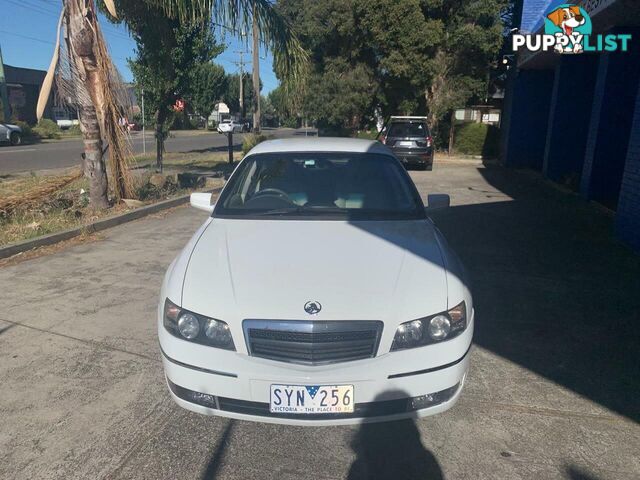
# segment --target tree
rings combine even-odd
[[[81,99],[76,102],[81,115],[80,122],[85,148],[83,164],[85,173],[90,179],[90,202],[95,208],[108,207],[108,183],[103,155],[103,139],[107,140],[110,152],[110,170],[112,174],[116,199],[129,193],[131,185],[128,181],[129,173],[126,167],[126,148],[123,129],[118,124],[123,111],[117,100],[117,73],[111,62],[104,40],[100,32],[96,7],[94,0],[63,0],[63,13],[60,18],[53,57],[39,96],[37,114],[41,118],[51,91],[60,56],[60,34],[63,23],[66,31],[67,58],[70,75],[68,92]],[[306,69],[307,57],[287,22],[275,12],[269,0],[203,0],[196,2],[189,0],[146,0],[147,4],[162,9],[169,18],[176,19],[184,23],[199,22],[207,26],[210,19],[234,29],[239,27],[246,32],[249,28],[249,16],[257,21],[261,37],[274,53],[275,67],[288,85],[293,85],[303,77]],[[113,18],[117,18],[117,11],[113,0],[102,0],[101,4]]]
[[[125,0],[119,0],[117,5],[121,20],[126,24],[137,45],[136,58],[129,60],[139,97],[144,90],[145,104],[153,114],[155,126],[156,150],[156,170],[162,172],[163,164],[164,143],[175,114],[173,107],[178,100],[190,100],[201,66],[223,51],[223,47],[217,45],[208,24],[201,22],[182,22],[177,19],[168,18],[163,10],[143,2],[132,2]]]
[[[243,107],[243,111],[241,111],[240,104],[240,78],[239,74],[232,74],[227,76],[226,84],[226,88],[222,96],[223,101],[227,104],[232,112],[237,112],[244,118],[247,111],[253,111],[253,88],[251,76],[245,73],[243,76],[243,96],[244,100]]]
[[[500,14],[507,4],[507,0],[402,0],[394,2],[383,0],[328,0],[324,2],[309,0],[279,0],[278,9],[298,30],[299,39],[310,52],[312,74],[304,105],[310,115],[316,117],[320,123],[336,124],[342,115],[343,126],[354,129],[369,124],[378,108],[386,115],[397,113],[427,114],[432,128],[453,108],[464,105],[472,97],[482,98],[487,88],[488,71],[493,66],[502,41],[502,23]],[[351,113],[360,109],[358,117]]]
[[[37,118],[41,119],[56,76],[59,88],[63,93],[62,97],[71,101],[78,110],[84,148],[82,165],[85,176],[89,178],[90,188],[90,203],[93,208],[108,208],[108,188],[107,167],[104,154],[107,145],[109,153],[109,169],[115,198],[132,197],[133,189],[127,163],[129,154],[124,131],[118,121],[124,112],[119,77],[111,61],[98,23],[96,6],[93,0],[63,0],[63,9],[58,23],[56,43],[52,60],[41,90],[37,106]],[[115,15],[115,8],[111,0],[107,0],[105,6]],[[61,49],[60,38],[63,28],[65,32],[65,44]]]
[[[212,112],[215,104],[222,99],[228,88],[228,78],[222,66],[209,62],[198,66],[196,70],[191,92],[190,97],[193,108],[199,115],[207,116]]]

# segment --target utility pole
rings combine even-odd
[[[5,122],[10,122],[10,118],[11,114],[6,83],[2,53],[1,46],[0,48],[0,98],[3,107],[3,111],[2,111]]]
[[[145,126],[145,111],[144,92],[144,88],[143,90],[142,88],[141,93],[142,99],[141,97],[142,106],[141,104],[142,110],[142,128],[143,148],[143,154],[147,155],[146,154],[146,147]]]
[[[252,62],[253,76],[253,95],[254,93],[253,102],[254,111],[253,120],[253,129],[255,133],[260,133],[261,125],[260,89],[259,55],[259,46],[260,34],[257,15],[256,16],[255,0],[254,0],[253,5],[253,58]]]
[[[239,98],[239,101],[241,120],[245,118],[244,103],[244,87],[243,83],[244,73],[244,67],[246,63],[243,59],[243,55],[247,52],[241,51],[236,51],[235,53],[239,54],[240,58],[240,62],[233,62],[239,67],[240,73]]]

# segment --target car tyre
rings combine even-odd
[[[18,132],[12,132],[10,135],[10,141],[11,145],[16,146],[21,144],[22,142],[22,138],[20,133]]]

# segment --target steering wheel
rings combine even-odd
[[[275,188],[267,188],[262,190],[261,190],[252,196],[251,200],[259,198],[263,196],[275,196],[286,200],[291,202],[289,195],[285,192],[279,189]]]

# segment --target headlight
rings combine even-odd
[[[164,309],[164,316],[163,323],[166,330],[176,337],[196,343],[223,349],[235,351],[235,347],[228,324],[222,321],[202,316],[186,310],[182,309],[174,304],[168,299],[166,299]]]
[[[465,302],[461,302],[460,304],[446,312],[401,324],[397,329],[391,349],[391,351],[413,348],[452,339],[464,331],[467,325],[466,318],[466,307]]]

